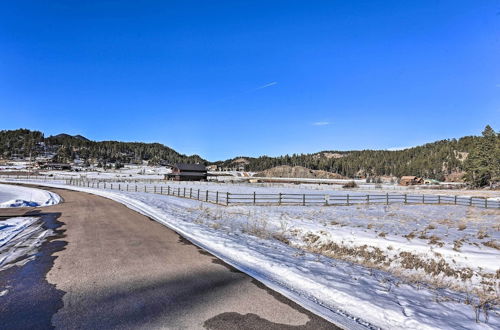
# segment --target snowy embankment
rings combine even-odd
[[[144,193],[123,192],[59,185],[54,185],[104,196],[119,202],[171,228],[197,245],[316,313],[345,328],[439,329],[500,329],[497,301],[487,299],[498,299],[498,274],[494,274],[500,255],[496,243],[499,238],[499,215],[497,210],[483,210],[458,206],[419,205],[409,206],[390,206],[380,205],[341,207],[223,207],[180,198]],[[474,289],[489,289],[482,297]],[[470,292],[455,291],[467,286],[471,288]]]
[[[52,230],[43,228],[43,223],[38,217],[17,217],[0,221],[0,271],[15,265],[21,265],[33,259],[39,246],[43,243],[44,239],[52,234]]]
[[[10,185],[0,184],[0,208],[21,207],[34,207],[54,205],[60,203],[60,196],[51,192],[34,188]]]

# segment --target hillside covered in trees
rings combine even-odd
[[[246,169],[250,171],[262,171],[273,167],[285,165],[296,166],[302,166],[314,170],[322,170],[335,173],[348,177],[372,177],[388,175],[400,177],[404,175],[411,175],[442,180],[454,173],[470,172],[473,167],[489,167],[489,170],[477,170],[477,176],[488,177],[487,182],[491,181],[496,175],[489,177],[482,172],[492,172],[494,168],[500,169],[498,162],[500,158],[500,136],[488,125],[482,136],[469,136],[456,139],[443,140],[416,147],[396,151],[380,150],[338,151],[326,151],[310,154],[297,154],[274,157],[263,156],[256,158],[240,156],[226,161],[217,162],[218,166],[231,167],[235,160],[245,159],[246,163]],[[480,158],[472,163],[466,159],[470,153],[473,159]],[[478,150],[488,149],[476,157]],[[468,176],[469,181],[474,181],[472,177]],[[490,161],[484,159],[487,154]],[[496,157],[497,161],[491,161]]]
[[[208,163],[203,159],[196,155],[188,156],[181,154],[170,148],[161,144],[157,143],[123,142],[113,141],[102,141],[98,142],[89,140],[84,137],[79,135],[73,136],[66,134],[61,134],[54,136],[44,137],[44,133],[37,131],[32,131],[25,129],[19,129],[17,130],[8,130],[0,131],[0,157],[7,159],[16,157],[21,158],[47,156],[54,155],[54,160],[60,162],[68,162],[76,159],[99,162],[103,164],[110,163],[140,163],[144,160],[153,165],[164,163],[174,163],[178,162],[191,163]]]

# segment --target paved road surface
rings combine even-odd
[[[116,202],[90,194],[49,188],[65,199],[63,204],[37,209],[0,210],[0,216],[23,215],[27,212],[43,218],[47,226],[57,229],[58,237],[45,244],[36,259],[22,267],[13,267],[0,273],[0,287],[9,286],[9,293],[0,297],[1,328],[30,328],[91,329],[246,329],[337,329],[334,325],[311,313],[186,241],[173,231]]]

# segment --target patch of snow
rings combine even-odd
[[[53,232],[49,229],[44,229],[42,221],[35,217],[16,217],[0,221],[0,271],[11,267],[15,265],[21,265],[33,259],[38,247],[43,243],[44,239]]]
[[[54,193],[40,189],[12,185],[0,184],[0,208],[30,207],[48,206],[58,204],[60,201],[60,196]]]

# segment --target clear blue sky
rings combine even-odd
[[[161,142],[183,153],[197,153],[211,161],[241,155],[251,156],[353,149],[406,147],[436,140],[480,133],[487,123],[500,130],[500,2],[487,0],[411,1],[237,1],[30,1],[0,1],[0,129],[27,128],[41,130],[48,135],[63,132],[83,135],[95,140]]]

